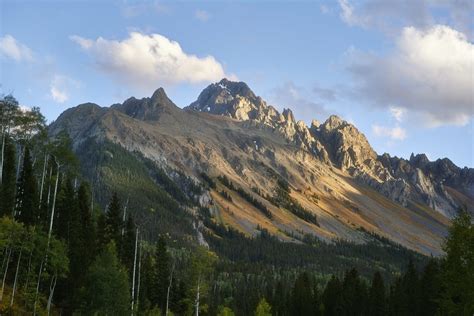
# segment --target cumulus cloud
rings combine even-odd
[[[422,30],[412,27],[404,28],[397,40],[394,52],[385,56],[381,56],[368,53],[355,53],[348,68],[355,80],[355,89],[357,94],[367,99],[377,106],[387,107],[391,105],[420,115],[428,126],[453,125],[466,125],[473,116],[474,98],[473,66],[474,62],[474,45],[468,41],[465,35],[447,26],[437,25],[426,30]]]
[[[379,137],[387,137],[391,139],[392,140],[403,140],[405,139],[407,135],[406,130],[400,127],[401,126],[390,127],[382,126],[374,124],[373,126],[372,124],[372,130],[375,135]]]
[[[406,109],[399,107],[391,106],[389,109],[389,111],[391,115],[397,122],[402,122],[404,115],[405,117]]]
[[[195,13],[195,18],[202,22],[206,22],[211,18],[210,13],[204,10],[196,10]]]
[[[80,84],[75,80],[66,76],[55,74],[52,79],[50,85],[50,96],[55,102],[59,103],[63,103],[69,100],[71,88],[77,88]]]
[[[23,61],[30,62],[34,60],[32,51],[30,48],[16,40],[13,36],[9,35],[4,35],[6,36],[0,37],[0,55],[1,55],[14,60],[17,62],[21,62]]]
[[[146,35],[138,32],[131,32],[128,38],[120,41],[104,39],[100,37],[95,40],[88,39],[77,36],[69,37],[93,57],[98,68],[105,73],[122,82],[141,88],[155,88],[159,85],[186,83],[216,82],[224,77],[232,77],[232,75],[226,75],[222,66],[213,56],[200,57],[184,52],[179,43],[159,34]]]

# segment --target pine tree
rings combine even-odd
[[[79,217],[80,224],[79,239],[79,250],[81,253],[81,261],[79,274],[84,274],[92,262],[94,257],[94,253],[89,250],[91,249],[95,249],[96,237],[92,215],[92,211],[90,208],[90,188],[88,184],[84,182],[82,182],[78,189],[77,198]]]
[[[325,290],[323,294],[322,299],[324,307],[324,315],[329,316],[334,316],[341,315],[343,311],[342,300],[342,285],[340,281],[334,274],[326,286]]]
[[[428,316],[435,315],[439,308],[439,303],[441,287],[440,273],[440,269],[438,263],[435,259],[431,259],[425,267],[420,281],[420,290],[421,294],[420,301],[420,307],[419,314]]]
[[[419,305],[419,294],[420,296],[419,287],[418,273],[412,260],[410,260],[405,273],[402,278],[402,294],[404,298],[402,302],[402,312],[406,315],[418,315]]]
[[[372,282],[369,293],[369,315],[376,316],[384,316],[387,312],[385,287],[383,279],[380,273],[376,272],[373,277]]]
[[[459,214],[453,221],[444,248],[446,255],[444,262],[442,264],[442,279],[443,289],[440,304],[442,314],[453,315],[474,315],[474,226],[470,214],[465,210],[460,210]]]
[[[120,251],[120,256],[122,264],[125,266],[130,273],[131,277],[132,271],[134,258],[135,242],[135,238],[136,228],[132,216],[129,215],[127,219],[126,226],[124,232],[124,236],[122,236],[122,240],[123,240]]]
[[[166,297],[170,274],[170,257],[166,246],[166,242],[163,236],[160,236],[156,246],[155,259],[155,263],[153,279],[153,284],[151,294],[151,298],[153,305],[157,306],[161,309],[164,314],[166,306]]]
[[[122,209],[120,201],[116,193],[113,193],[106,215],[105,225],[105,239],[108,244],[111,240],[115,242],[118,249],[122,248],[121,247],[122,241],[121,235],[122,221]]]
[[[70,241],[71,225],[76,223],[73,218],[77,213],[77,202],[73,185],[71,180],[68,176],[60,184],[60,189],[57,198],[54,223],[53,228],[54,233],[61,239],[65,241],[68,246],[70,246]]]
[[[295,282],[292,293],[292,302],[291,307],[292,311],[291,315],[313,315],[315,311],[314,310],[314,306],[312,289],[308,273],[304,272],[299,275]]]
[[[130,312],[130,297],[128,276],[126,271],[120,263],[118,259],[115,245],[111,241],[97,257],[91,266],[86,277],[86,282],[84,287],[82,300],[83,304],[82,309],[83,313],[89,315],[125,315]]]
[[[367,289],[365,285],[361,280],[357,271],[355,268],[354,268],[346,272],[343,283],[343,288],[342,297],[343,301],[344,311],[346,315],[363,315],[365,312],[365,308],[367,305]]]
[[[35,225],[38,221],[39,212],[38,207],[37,185],[35,176],[33,170],[29,147],[26,145],[24,153],[23,164],[18,184],[16,201],[17,199],[17,208],[16,212],[19,220],[26,225]]]
[[[16,169],[15,147],[11,139],[7,135],[5,138],[5,143],[3,165],[3,175],[2,182],[0,188],[0,215],[5,216],[13,216],[14,209],[15,203]]]

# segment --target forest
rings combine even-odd
[[[197,206],[192,195],[206,189],[179,174],[174,176],[186,185],[178,185],[164,171],[147,160],[148,170],[134,170],[153,179],[136,181],[143,196],[128,191],[126,186],[101,186],[83,169],[92,169],[81,164],[80,153],[73,151],[72,142],[66,132],[49,136],[45,120],[38,107],[24,111],[13,96],[3,96],[0,100],[1,157],[0,164],[0,242],[1,264],[0,315],[11,315],[277,315],[474,315],[474,227],[472,218],[462,209],[454,220],[444,245],[445,256],[438,258],[429,258],[399,246],[382,237],[365,232],[370,240],[366,245],[357,245],[341,240],[328,245],[311,235],[303,236],[298,243],[284,243],[262,229],[257,237],[252,238],[214,221],[208,209],[200,208],[197,216],[204,226],[203,235],[208,245],[199,245],[193,234],[193,217],[185,210]],[[288,184],[282,181],[272,203],[290,208],[297,216],[317,225],[317,219],[301,206],[290,200]],[[211,188],[218,180],[228,189],[236,192],[269,218],[272,214],[258,201],[223,177],[213,179],[204,173],[199,176]],[[117,179],[127,179],[127,175],[114,173],[116,161],[132,167],[134,159],[146,159],[122,152],[118,145],[103,144],[114,158],[107,170]],[[138,205],[148,199],[154,208],[147,213],[137,211]],[[81,153],[94,157],[99,146]],[[225,190],[221,195],[229,197]]]

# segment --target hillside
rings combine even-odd
[[[249,236],[256,236],[263,228],[280,240],[299,243],[306,237],[313,235],[321,240],[331,242],[340,239],[363,245],[371,240],[369,232],[424,254],[441,255],[441,244],[449,226],[449,220],[460,206],[467,205],[471,213],[474,200],[474,169],[459,168],[447,159],[430,162],[423,153],[406,160],[385,154],[379,155],[373,150],[364,135],[354,126],[336,116],[331,116],[322,124],[314,120],[309,128],[304,122],[295,120],[291,110],[278,111],[252,92],[246,83],[223,80],[205,89],[189,107],[181,109],[172,102],[161,87],[151,97],[139,100],[132,97],[121,104],[104,107],[91,103],[83,104],[65,111],[49,128],[52,136],[65,129],[72,139],[75,150],[81,161],[84,173],[93,185],[96,198],[104,207],[112,189],[127,194],[130,206],[139,222],[147,226],[149,235],[157,234],[162,224],[172,228],[175,234],[199,239],[204,244],[207,232],[212,230],[198,214],[208,208],[212,223],[225,224]]]

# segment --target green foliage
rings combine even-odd
[[[103,315],[125,315],[130,309],[130,297],[128,277],[126,270],[120,263],[118,259],[115,245],[112,241],[99,254],[91,266],[87,274],[85,284],[82,295],[82,313],[90,315],[96,314]]]
[[[216,184],[214,180],[206,173],[205,172],[201,172],[200,176],[211,189],[216,189]]]
[[[445,314],[452,315],[472,315],[474,312],[474,225],[471,217],[468,212],[464,210],[460,210],[458,217],[453,220],[453,223],[449,231],[449,236],[446,241],[445,246],[446,256],[442,263],[442,281],[444,285],[441,297],[441,309]]]
[[[7,215],[12,216],[14,212],[15,200],[16,172],[15,146],[10,137],[6,136],[4,140],[3,174],[2,181],[0,185],[0,215],[3,216]]]
[[[18,219],[26,225],[33,225],[37,224],[38,218],[39,216],[37,188],[36,179],[33,170],[29,147],[27,146],[24,151],[23,165],[18,182],[17,195],[16,197],[17,203],[16,211]]]
[[[218,311],[217,316],[235,316],[235,315],[231,308],[223,306],[220,306]]]
[[[369,308],[368,315],[375,316],[384,316],[387,312],[386,291],[383,279],[381,274],[377,270],[374,274],[369,292],[369,305],[368,303]]]
[[[262,298],[259,303],[255,310],[254,316],[271,316],[271,307],[267,301],[266,302],[265,298]]]

